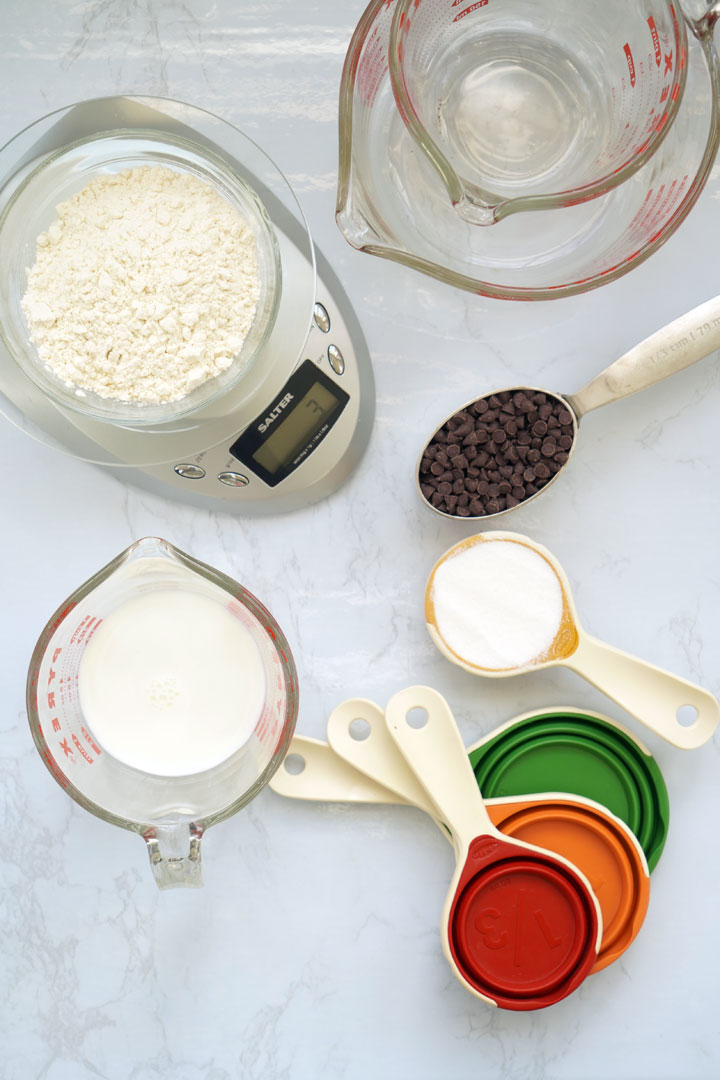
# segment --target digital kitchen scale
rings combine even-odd
[[[178,496],[199,505],[244,514],[268,514],[293,510],[324,498],[341,485],[359,463],[369,439],[374,415],[374,379],[364,335],[342,286],[324,257],[314,248],[301,211],[285,178],[257,145],[223,121],[192,107],[159,99],[123,97],[84,102],[50,115],[20,134],[0,152],[0,214],[27,198],[27,184],[35,184],[42,198],[29,188],[35,202],[46,203],[46,222],[31,230],[33,238],[51,222],[57,200],[45,191],[77,190],[87,182],[77,177],[107,167],[108,146],[112,148],[112,168],[154,163],[188,168],[202,176],[209,167],[222,180],[223,172],[241,178],[259,197],[276,238],[282,281],[275,322],[260,354],[236,384],[205,407],[169,423],[135,425],[99,419],[57,404],[16,362],[6,326],[0,346],[0,411],[26,434],[65,453],[115,470],[119,477],[163,495]],[[16,278],[22,277],[32,253],[26,250],[23,267],[18,263]],[[5,246],[13,246],[12,228],[6,227]],[[4,311],[14,300],[10,292],[2,298]],[[16,282],[15,293],[22,296],[24,280]]]

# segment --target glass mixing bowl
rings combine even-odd
[[[23,373],[55,403],[91,418],[128,426],[156,425],[176,421],[202,408],[237,385],[248,372],[266,342],[276,319],[282,284],[281,264],[275,231],[261,199],[243,177],[229,167],[190,126],[197,115],[211,122],[216,118],[191,107],[152,99],[108,98],[68,106],[45,117],[26,128],[0,150],[0,333],[10,354]],[[191,174],[211,186],[238,211],[252,231],[256,247],[260,293],[254,319],[241,347],[226,370],[196,387],[180,400],[157,405],[111,399],[65,384],[38,356],[20,303],[27,287],[27,272],[35,261],[37,237],[55,221],[57,206],[97,177],[136,167],[156,165]],[[163,107],[170,104],[189,115],[180,135],[173,123],[163,123]],[[237,132],[255,157],[263,151]]]

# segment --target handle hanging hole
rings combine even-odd
[[[352,720],[349,726],[349,733],[352,739],[359,742],[366,741],[369,737],[371,733],[371,725],[366,719],[358,717]]]
[[[300,754],[292,753],[285,758],[284,765],[286,771],[291,775],[300,775],[304,770],[306,766],[306,761]]]
[[[684,705],[679,708],[677,712],[677,720],[679,725],[686,728],[693,726],[697,720],[699,715],[697,708],[690,705]]]
[[[428,721],[428,714],[426,709],[420,707],[416,707],[409,710],[406,715],[407,724],[412,728],[418,730],[424,728]]]

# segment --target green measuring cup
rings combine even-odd
[[[666,840],[669,821],[669,803],[667,789],[658,765],[643,745],[621,726],[597,714],[565,708],[529,713],[510,721],[470,748],[469,755],[480,789],[487,799],[547,792],[562,792],[583,796],[602,804],[629,826],[643,848],[651,872],[657,864]]]

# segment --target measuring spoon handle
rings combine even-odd
[[[641,390],[692,365],[720,347],[720,296],[717,296],[676,319],[637,345],[618,359],[578,392],[572,395],[565,395],[578,418],[590,411]]]
[[[696,685],[651,664],[627,654],[584,633],[575,652],[563,663],[582,676],[653,731],[677,747],[684,749],[693,749],[701,746],[711,738],[720,720],[720,706],[713,695]],[[687,706],[694,708],[697,714],[693,722],[687,726],[680,723],[678,717],[679,710]]]
[[[395,794],[401,799],[433,816],[435,811],[422,786],[398,750],[387,729],[383,710],[372,702],[365,699],[350,699],[334,709],[328,720],[327,733],[328,741],[334,753],[346,763]],[[353,738],[352,726],[354,720],[363,720],[367,728],[364,739]]]
[[[367,778],[338,757],[327,743],[306,737],[295,735],[292,740],[285,760],[269,782],[269,787],[279,795],[302,800],[317,801],[392,804],[404,804],[403,798]],[[296,755],[305,764],[301,772],[289,772],[285,766],[291,755]]]
[[[464,744],[449,706],[442,695],[428,687],[416,686],[402,691],[391,698],[385,710],[386,726],[394,742],[436,809],[435,814],[451,831],[459,846],[467,847],[475,836],[486,833],[497,834],[485,807]],[[428,716],[423,727],[413,727],[408,721],[408,715],[415,709],[424,710]]]

